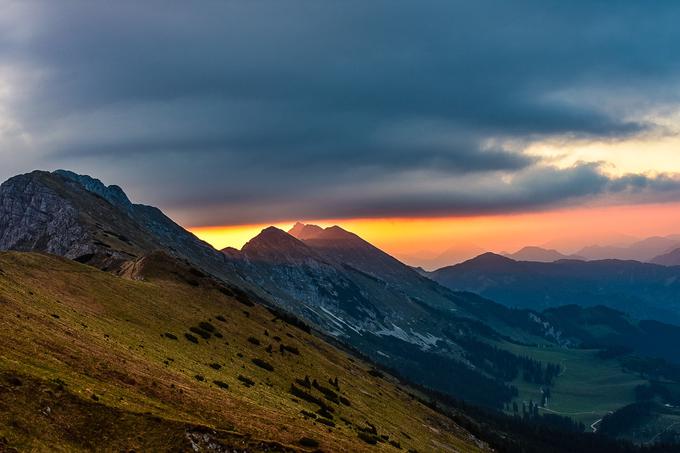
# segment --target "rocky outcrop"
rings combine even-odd
[[[74,182],[89,192],[98,195],[106,200],[113,205],[128,211],[132,210],[133,205],[125,193],[119,186],[115,185],[106,186],[99,180],[86,175],[80,175],[67,170],[57,170],[52,173]]]
[[[156,208],[132,203],[119,186],[107,186],[97,179],[63,170],[53,172],[37,171],[12,178],[0,186],[0,250],[40,251],[79,260],[109,270],[119,266],[124,262],[161,249],[174,256],[187,260],[197,267],[228,281],[238,280],[226,260],[225,256],[178,225]]]
[[[93,244],[86,227],[79,222],[79,211],[74,204],[63,198],[55,189],[44,183],[42,174],[32,173],[31,174],[16,176],[0,186],[0,250],[41,251],[72,258],[95,252]]]

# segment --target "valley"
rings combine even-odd
[[[560,364],[562,369],[550,390],[551,396],[545,407],[539,407],[539,411],[567,416],[582,423],[587,427],[611,412],[635,401],[635,387],[647,383],[646,379],[641,378],[633,373],[622,370],[620,363],[616,360],[603,360],[597,356],[597,350],[567,349],[557,347],[533,348],[515,345],[505,345],[509,350],[516,354],[531,357],[540,361]],[[541,386],[532,385],[518,378],[513,383],[520,390],[516,400],[519,404],[531,401],[537,403],[542,400]]]

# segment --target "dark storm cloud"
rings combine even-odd
[[[208,223],[217,219],[225,212],[238,212],[241,219],[247,222],[256,222],[263,218],[273,221],[281,221],[309,216],[309,207],[314,206],[314,214],[320,218],[358,217],[363,218],[398,217],[404,214],[429,217],[477,215],[534,211],[558,205],[568,206],[580,204],[595,197],[608,197],[610,203],[644,203],[676,200],[680,199],[680,178],[667,175],[654,176],[628,175],[613,178],[603,174],[596,164],[580,164],[570,168],[560,169],[540,165],[517,172],[507,181],[494,172],[480,176],[451,176],[440,173],[406,174],[390,182],[381,181],[377,184],[369,174],[363,174],[355,178],[346,178],[342,184],[328,186],[317,180],[308,185],[301,179],[297,197],[291,198],[285,193],[237,193],[236,197],[223,197],[214,204],[201,204],[201,199],[182,198],[176,207],[186,215],[209,219]]]
[[[620,139],[655,129],[655,125],[635,114],[636,102],[625,102],[632,92],[651,103],[677,103],[677,95],[658,88],[677,85],[680,8],[673,3],[601,2],[494,2],[314,1],[211,1],[192,5],[181,2],[36,2],[8,8],[0,36],[0,68],[11,70],[16,88],[5,102],[8,114],[28,137],[38,166],[69,166],[130,187],[135,198],[173,209],[187,225],[298,217],[402,215],[438,215],[531,209],[614,193],[670,193],[675,180],[634,175],[616,179],[607,178],[596,165],[559,170],[523,153],[523,145],[541,137],[602,138]]]

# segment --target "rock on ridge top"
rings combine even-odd
[[[116,185],[107,186],[98,179],[85,175],[81,175],[68,170],[59,169],[52,173],[77,183],[79,184],[88,191],[100,196],[112,204],[123,208],[127,210],[131,209],[132,203],[122,189]]]

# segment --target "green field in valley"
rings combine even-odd
[[[624,371],[617,360],[604,360],[596,356],[597,350],[569,349],[554,347],[542,347],[538,348],[505,343],[500,346],[518,355],[532,358],[547,363],[559,364],[563,369],[551,389],[552,396],[546,407],[538,409],[543,413],[553,413],[570,417],[585,424],[589,427],[607,414],[635,401],[634,388],[648,381],[635,374]],[[522,402],[540,403],[542,396],[540,386],[526,382],[519,377],[512,383],[519,389],[519,396],[515,401],[521,406]]]

